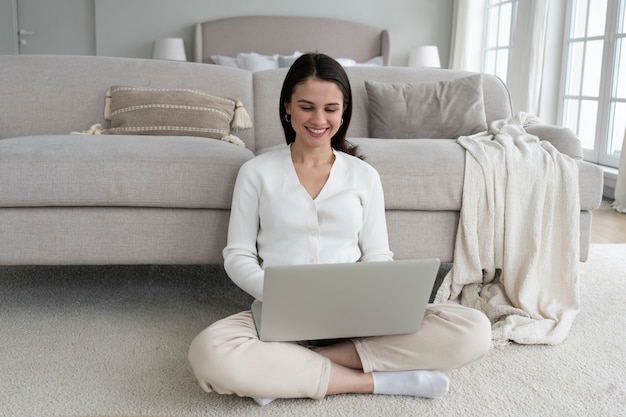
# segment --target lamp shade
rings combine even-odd
[[[156,40],[154,44],[153,55],[153,59],[158,59],[180,61],[187,61],[185,49],[184,42],[182,38],[162,38]]]
[[[433,45],[426,46],[419,46],[410,51],[408,67],[423,67],[440,68],[441,66],[439,56],[438,47]]]

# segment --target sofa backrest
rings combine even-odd
[[[285,144],[285,136],[280,122],[279,109],[280,95],[283,82],[288,69],[286,68],[272,70],[255,72],[253,74],[255,100],[254,98],[255,115],[254,122],[256,135],[258,140],[255,140],[256,148],[256,153],[275,145]]]
[[[124,85],[140,87],[197,89],[211,94],[240,100],[253,119],[252,74],[248,71],[211,65],[168,61],[90,56],[0,55],[0,139],[21,136],[44,134],[64,134],[87,129],[95,123],[101,123],[105,128],[104,109],[106,92],[111,85]],[[248,148],[254,150],[254,128],[232,132],[245,142]]]
[[[442,69],[422,69],[402,67],[374,67],[357,66],[345,68],[350,79],[353,97],[353,110],[351,123],[347,135],[351,137],[369,137],[368,112],[368,99],[364,81],[370,80],[393,83],[424,82],[446,81],[469,76],[475,74],[470,72]],[[284,135],[279,118],[279,109],[280,91],[287,69],[254,72],[255,140],[257,153],[269,147],[285,143]],[[509,92],[504,83],[496,76],[483,74],[483,95],[486,117],[488,125],[495,120],[506,118],[512,116],[512,109]]]
[[[21,136],[44,134],[65,134],[86,129],[97,122],[107,126],[104,116],[105,93],[111,85],[126,85],[142,87],[199,89],[208,93],[241,100],[254,123],[254,128],[232,132],[245,142],[247,147],[257,153],[269,147],[285,143],[278,112],[280,92],[287,69],[253,72],[214,65],[141,59],[86,56],[0,55],[0,139]],[[348,137],[368,137],[368,101],[363,81],[372,80],[387,82],[429,82],[461,78],[473,73],[442,69],[421,69],[401,67],[369,67],[346,67],[353,91],[353,114]],[[485,74],[482,79],[487,122],[512,116],[509,92],[503,82],[495,76]]]

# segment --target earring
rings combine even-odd
[[[343,117],[342,119],[341,117],[340,125],[343,125],[344,121]]]
[[[290,123],[290,115],[286,113],[284,116],[285,122]]]

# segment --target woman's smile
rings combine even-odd
[[[311,134],[312,135],[316,137],[320,137],[324,135],[324,133],[329,129],[325,128],[317,128],[307,127],[307,129]]]

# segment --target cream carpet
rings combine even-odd
[[[246,307],[251,300],[234,287],[218,267],[193,266],[23,267],[1,267],[0,273],[0,417],[136,416],[182,417],[203,416],[613,416],[626,416],[626,301],[626,245],[592,245],[589,261],[581,265],[581,310],[566,341],[558,346],[511,346],[493,349],[483,360],[449,374],[452,381],[450,394],[439,400],[379,396],[341,395],[320,400],[278,400],[262,409],[250,399],[204,393],[195,382],[186,361],[187,347],[193,337],[213,320]]]

